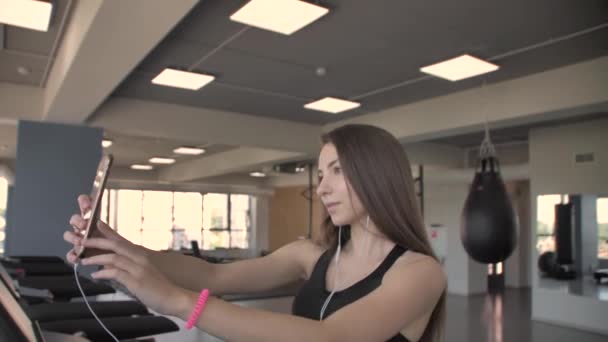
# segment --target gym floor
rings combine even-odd
[[[447,300],[446,342],[482,341],[487,342],[570,342],[574,341],[589,342],[606,342],[608,338],[605,336],[584,331],[535,321],[531,320],[531,290],[507,289],[500,300],[496,299],[494,307],[502,307],[502,313],[496,311],[492,314],[492,299],[487,295],[469,296],[470,297],[450,295]]]
[[[492,311],[492,298],[485,295],[468,296],[448,295],[447,302],[446,334],[444,341],[449,342],[570,342],[574,341],[587,342],[606,342],[608,337],[575,329],[533,321],[531,319],[531,290],[507,289],[500,299],[494,299],[495,307],[502,307],[502,314],[498,311]],[[280,312],[290,312],[292,297],[281,297],[268,299],[240,301],[234,302],[241,305]],[[222,341],[199,331],[185,331],[183,328],[180,332],[161,335],[156,338],[157,342],[165,342],[178,340],[188,342],[217,342]],[[178,325],[183,326],[183,322],[176,321]]]

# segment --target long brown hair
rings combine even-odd
[[[354,124],[339,127],[321,136],[323,145],[330,143],[335,146],[344,175],[379,231],[399,246],[437,259],[428,240],[414,185],[410,164],[404,149],[396,138],[388,132],[375,126]],[[435,307],[423,334],[419,341],[424,342],[440,341],[445,317],[445,290]],[[338,229],[333,224],[326,210],[323,210],[323,220],[321,230],[321,243],[329,249],[336,249]]]

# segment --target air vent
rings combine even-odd
[[[578,163],[587,163],[594,162],[594,155],[591,151],[591,153],[580,153],[575,155],[575,162]]]

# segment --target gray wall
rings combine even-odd
[[[78,194],[89,193],[101,153],[102,130],[95,128],[36,122],[19,121],[15,178],[15,188],[11,201],[10,225],[7,232],[6,255],[48,255],[65,256],[69,246],[63,241],[62,234],[69,226],[68,222],[71,215],[78,212],[77,199]]]
[[[608,120],[604,119],[569,125],[535,130],[531,132],[530,137],[531,226],[536,231],[537,196],[543,194],[608,194],[608,140],[605,135],[608,130]],[[536,240],[535,236],[530,242],[529,249],[531,253],[531,275],[533,283],[532,319],[549,322],[607,334],[606,321],[608,314],[608,301],[598,300],[595,291],[588,289],[589,296],[569,293],[566,285],[553,288],[539,287],[537,264],[538,254],[535,247]],[[576,153],[593,153],[595,161],[587,163],[575,163]],[[597,232],[593,232],[596,242],[593,249],[597,254]],[[586,231],[582,230],[580,241],[585,241]],[[585,279],[582,284],[592,284],[591,279]]]
[[[575,263],[575,269],[579,272],[585,275],[591,275],[598,265],[598,235],[597,212],[597,195],[581,195],[571,196],[570,200],[574,205],[573,245],[573,256]]]

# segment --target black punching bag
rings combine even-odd
[[[568,265],[573,263],[572,232],[572,203],[555,204],[555,239],[557,263],[561,265]]]
[[[466,200],[462,214],[461,237],[465,250],[475,260],[482,263],[492,264],[501,262],[508,258],[515,248],[517,239],[517,218],[508,195],[500,174],[498,159],[494,156],[487,156],[481,158],[468,196]]]

